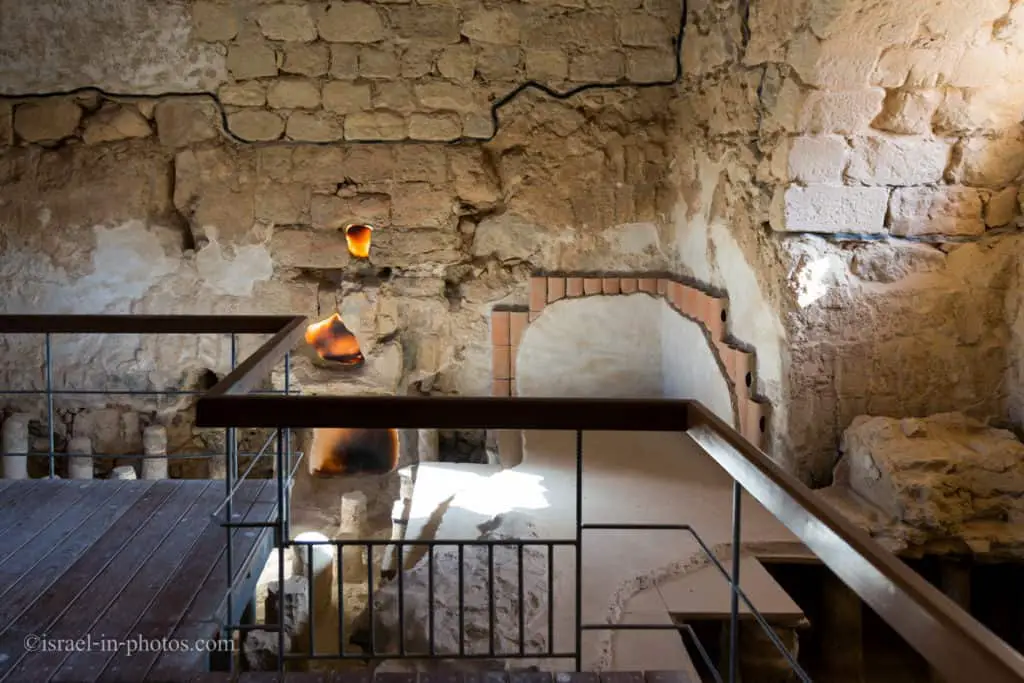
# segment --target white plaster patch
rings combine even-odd
[[[652,223],[633,223],[619,225],[609,229],[602,235],[610,248],[619,253],[640,255],[645,254],[656,254],[661,252],[661,246],[657,226]]]
[[[256,282],[269,280],[273,274],[273,262],[269,251],[264,245],[249,245],[232,247],[226,250],[217,242],[211,240],[196,254],[195,261],[198,274],[207,286],[216,292],[239,297],[252,295]]]
[[[726,380],[714,354],[709,346],[702,327],[673,310],[667,302],[662,301],[660,321],[662,358],[663,394],[666,398],[696,399],[729,424],[736,424],[730,385]]]
[[[644,293],[626,296],[594,296],[555,302],[547,307],[541,317],[527,327],[519,348],[516,379],[518,394],[523,396],[640,398],[661,396],[662,388],[661,371],[660,301]]]
[[[69,90],[91,86],[114,92],[137,94],[155,94],[167,92],[197,92],[214,90],[227,79],[223,47],[195,42],[192,36],[190,3],[173,0],[76,0],[72,2],[61,0],[0,0],[0,92],[7,94],[27,94]]]

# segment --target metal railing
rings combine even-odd
[[[436,652],[434,645],[434,583],[428,575],[429,652],[409,654],[404,647],[403,563],[399,562],[398,583],[399,653],[378,652],[375,647],[373,566],[369,563],[368,585],[371,635],[369,652],[347,655],[341,633],[338,654],[316,655],[314,627],[310,629],[310,653],[292,657],[307,658],[485,657],[502,659],[543,656],[573,658],[579,671],[582,659],[582,634],[587,630],[686,629],[676,624],[587,624],[582,621],[583,532],[603,530],[663,530],[689,533],[731,586],[727,680],[734,683],[739,673],[740,604],[745,605],[802,682],[811,680],[740,587],[741,493],[745,490],[771,513],[947,680],[982,680],[988,683],[1021,683],[1024,679],[1024,658],[843,516],[704,406],[693,400],[623,400],[539,398],[266,396],[246,394],[266,369],[289,352],[293,340],[279,336],[197,401],[197,424],[204,427],[313,428],[559,430],[576,431],[576,533],[573,539],[486,542],[461,540],[403,541],[366,539],[326,542],[338,550],[339,565],[344,546],[363,545],[372,560],[374,546],[397,545],[401,554],[407,547],[428,546],[428,572],[433,572],[433,547],[458,547],[461,559],[465,546],[489,547],[490,645],[486,654]],[[693,528],[685,524],[669,525],[587,523],[583,519],[583,431],[684,432],[732,478],[731,568],[727,570]],[[494,652],[493,548],[502,544],[518,550],[527,545],[569,546],[575,553],[575,646],[572,652],[554,652],[553,632],[549,631],[548,652]],[[288,546],[306,546],[311,567],[313,548],[324,543],[286,540]],[[554,569],[549,551],[548,596],[552,596]],[[280,650],[284,652],[284,623],[278,624]],[[523,581],[518,582],[519,610],[523,609]],[[279,576],[284,577],[284,552],[279,553]],[[278,614],[284,614],[284,594],[281,590]],[[459,593],[464,589],[460,560]],[[282,671],[287,657],[279,657]]]
[[[164,398],[198,397],[209,389],[70,389],[58,387],[55,377],[54,339],[60,335],[213,335],[228,338],[230,369],[245,372],[255,383],[265,379],[272,369],[271,365],[254,365],[259,351],[239,364],[241,335],[272,335],[258,350],[266,349],[284,335],[293,346],[306,318],[293,316],[131,315],[0,315],[0,335],[41,335],[43,348],[42,365],[43,385],[42,389],[13,389],[0,387],[0,399],[7,397],[25,401],[37,398],[45,400],[45,417],[48,449],[37,452],[30,447],[27,453],[6,453],[2,455],[48,459],[48,478],[57,478],[57,458],[77,458],[81,454],[56,452],[55,401],[61,397],[151,398],[157,400]],[[257,450],[240,452],[237,431],[234,427],[226,427],[224,452],[149,455],[136,453],[89,453],[92,460],[141,461],[148,459],[210,461],[224,459],[225,498],[212,514],[225,527],[226,539],[225,552],[228,586],[224,607],[228,624],[234,620],[233,597],[241,577],[236,576],[236,569],[243,565],[233,555],[232,535],[236,529],[248,527],[284,529],[275,541],[287,537],[289,507],[286,486],[282,486],[281,472],[293,473],[289,430],[274,429]],[[233,497],[275,443],[277,489],[279,518],[271,522],[233,522]],[[278,355],[275,361],[284,363],[284,386],[278,390],[261,389],[264,394],[288,395],[290,391],[290,358]],[[250,461],[243,473],[239,474],[240,463],[246,458]],[[241,384],[247,389],[254,384]]]

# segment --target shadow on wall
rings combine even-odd
[[[666,302],[644,293],[632,295],[598,296],[557,301],[547,306],[543,314],[526,328],[519,346],[516,362],[517,393],[521,396],[552,397],[661,398],[695,398],[729,423],[737,424],[733,394],[701,327],[673,311]]]

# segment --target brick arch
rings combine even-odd
[[[530,279],[528,308],[496,307],[491,314],[492,366],[492,396],[516,396],[516,356],[522,335],[528,325],[542,315],[547,305],[560,300],[600,295],[606,296],[644,294],[663,299],[682,317],[699,325],[729,386],[734,410],[734,426],[751,442],[763,450],[766,445],[770,402],[756,394],[756,354],[728,334],[729,311],[727,298],[715,294],[699,283],[672,277],[645,275],[617,275],[598,277],[568,274],[535,276]]]

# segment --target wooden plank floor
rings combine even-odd
[[[683,672],[672,671],[620,672],[588,673],[495,672],[467,673],[463,672],[410,674],[384,673],[372,676],[366,673],[287,673],[283,677],[273,673],[251,672],[237,674],[209,673],[179,680],[185,683],[701,683]],[[180,683],[176,680],[161,683]]]
[[[225,497],[224,481],[190,480],[132,481],[0,480],[0,681],[35,683],[51,680],[78,683],[101,681],[186,680],[207,669],[209,652],[196,645],[216,640],[224,616],[228,582],[226,553],[227,531],[221,524],[225,513],[212,516]],[[250,527],[232,531],[232,565],[237,585],[258,574],[270,553],[272,530]],[[245,481],[234,495],[233,521],[266,522],[277,518],[276,488],[272,480]],[[234,621],[244,605],[235,603]]]

